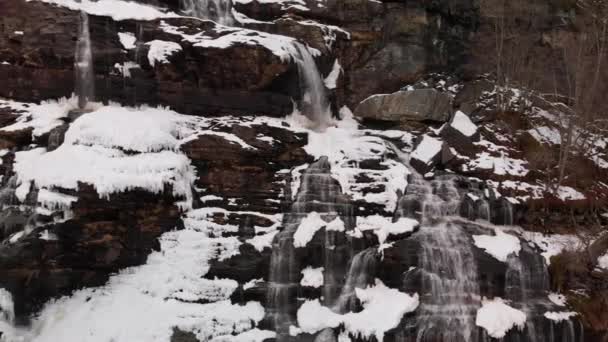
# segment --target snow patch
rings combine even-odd
[[[460,111],[457,111],[454,116],[450,124],[453,128],[457,130],[467,137],[471,137],[477,132],[478,128],[470,119],[467,115]]]
[[[158,40],[154,40],[146,43],[149,47],[148,55],[148,59],[151,66],[154,67],[156,63],[161,64],[165,64],[169,63],[168,58],[177,52],[182,51],[182,46],[174,42]]]
[[[495,298],[492,300],[483,300],[482,307],[477,312],[476,321],[476,325],[485,329],[490,337],[499,339],[504,337],[509,330],[515,327],[521,330],[524,328],[526,320],[526,314],[519,310],[513,308],[508,305],[500,298]]]
[[[419,160],[428,165],[436,155],[440,153],[443,145],[443,143],[441,140],[431,137],[427,135],[423,135],[422,140],[412,153],[410,157]]]
[[[384,334],[398,325],[404,314],[414,311],[419,306],[419,299],[417,293],[412,296],[387,287],[377,278],[375,284],[364,289],[356,288],[355,292],[363,307],[363,311],[355,313],[351,312],[343,315],[337,314],[327,307],[321,305],[318,299],[306,302],[298,309],[297,318],[299,329],[303,332],[313,334],[325,328],[334,328],[343,324],[346,331],[353,335],[368,339],[373,336],[379,341],[383,341]]]
[[[341,217],[336,217],[332,222],[328,223],[324,221],[321,217],[319,213],[315,212],[310,212],[301,222],[298,227],[294,235],[294,247],[305,247],[312,239],[317,231],[326,226],[326,230],[344,231],[344,224],[340,218]]]
[[[488,235],[473,235],[474,242],[476,246],[484,250],[498,260],[504,262],[506,262],[509,255],[513,254],[517,256],[521,248],[520,242],[518,238],[510,234],[507,234],[497,229],[496,228],[494,236]]]
[[[300,282],[300,286],[306,286],[316,288],[323,286],[324,282],[324,275],[323,277],[324,267],[317,268],[313,268],[309,266],[304,269],[301,272],[303,276]]]
[[[399,218],[396,222],[392,222],[392,219],[378,215],[371,215],[373,216],[362,217],[358,218],[356,229],[362,232],[364,231],[371,230],[378,238],[380,244],[384,244],[389,235],[397,235],[411,232],[420,224],[417,220],[405,217]]]
[[[555,312],[551,311],[544,314],[544,317],[550,320],[557,322],[562,322],[560,321],[568,320],[572,317],[577,315],[577,313],[575,312]]]

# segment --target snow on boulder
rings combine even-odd
[[[303,276],[300,282],[301,285],[316,288],[318,288],[322,286],[324,282],[324,278],[323,273],[324,269],[323,267],[317,268],[313,268],[310,266],[301,271]]]
[[[404,217],[400,218],[395,222],[392,222],[392,219],[378,215],[371,215],[373,216],[361,217],[359,218],[355,230],[356,232],[371,231],[377,236],[380,244],[385,243],[389,235],[399,235],[411,232],[419,225],[418,221],[414,219]]]
[[[423,135],[410,156],[410,165],[416,169],[419,173],[424,174],[430,171],[441,162],[444,162],[450,159],[451,154],[445,145],[441,140],[425,134]]]
[[[549,300],[553,303],[558,306],[566,306],[567,299],[566,298],[563,294],[555,293],[550,293],[548,296]]]
[[[504,233],[497,229],[494,236],[488,235],[473,235],[474,242],[476,246],[484,250],[498,260],[504,262],[506,262],[509,255],[513,254],[518,255],[521,248],[520,242],[518,238],[512,235]]]
[[[304,247],[312,240],[314,236],[317,231],[324,227],[328,230],[340,231],[344,231],[344,225],[339,217],[336,217],[332,222],[328,223],[324,221],[319,213],[315,212],[310,212],[300,223],[294,235],[294,246],[298,248],[299,247]]]
[[[492,300],[484,300],[481,308],[477,310],[476,325],[485,329],[489,336],[498,339],[503,338],[510,329],[516,327],[520,330],[524,328],[527,317],[525,313],[519,310],[513,308],[508,305],[500,298],[495,298]]]
[[[168,58],[175,54],[177,52],[182,51],[182,47],[178,43],[167,41],[158,40],[154,40],[150,42],[147,42],[145,45],[149,46],[148,55],[148,59],[151,66],[153,67],[157,64],[164,64],[169,63]]]
[[[470,119],[467,115],[460,111],[457,111],[448,124],[443,127],[440,133],[441,137],[452,147],[456,149],[461,154],[466,155],[470,155],[473,147],[473,142],[479,141],[480,135],[477,127]]]
[[[562,322],[560,321],[568,320],[572,317],[577,315],[577,313],[575,312],[555,312],[551,311],[544,314],[544,317],[550,320],[557,322]]]
[[[374,286],[370,286],[365,289],[355,288],[355,294],[363,306],[363,310],[357,313],[351,312],[342,315],[334,313],[330,308],[321,305],[318,299],[305,302],[297,312],[297,319],[299,330],[305,333],[313,334],[326,328],[335,328],[342,324],[347,333],[367,339],[373,336],[379,341],[383,341],[384,333],[398,326],[403,316],[407,313],[414,311],[419,306],[419,298],[417,294],[411,295],[387,287],[377,278]]]
[[[598,268],[606,270],[608,270],[608,253],[607,253],[603,255],[599,257],[598,258]]]

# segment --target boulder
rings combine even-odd
[[[469,155],[473,152],[474,154],[474,147],[473,142],[479,141],[480,135],[477,125],[474,124],[467,115],[460,111],[457,111],[450,120],[448,124],[444,125],[440,133],[441,137],[452,147],[461,154],[465,155]]]
[[[423,175],[433,170],[437,165],[446,163],[454,157],[447,145],[441,140],[425,134],[420,138],[411,155],[410,164],[418,172]]]
[[[390,94],[373,95],[359,104],[354,113],[355,116],[360,118],[404,123],[409,121],[422,122],[446,122],[449,118],[452,106],[452,101],[450,95],[431,89],[418,89],[409,91],[400,91]]]

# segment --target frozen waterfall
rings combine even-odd
[[[94,100],[94,76],[89,25],[89,20],[88,16],[85,12],[81,12],[79,26],[78,35],[75,52],[75,62],[74,66],[75,74],[75,93],[78,99],[78,106],[81,110],[85,109],[88,103]]]

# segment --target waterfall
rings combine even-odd
[[[185,14],[202,19],[211,20],[223,25],[229,25],[233,24],[234,20],[232,16],[232,4],[231,0],[180,0],[180,6]]]
[[[353,257],[345,282],[339,297],[333,306],[333,310],[339,313],[344,313],[356,310],[356,300],[354,296],[356,288],[365,288],[369,285],[373,284],[376,264],[377,264],[377,248],[369,248],[360,252]]]
[[[89,29],[89,20],[88,15],[84,12],[80,12],[80,18],[78,36],[76,44],[75,55],[75,92],[78,99],[78,105],[81,110],[86,108],[86,106],[90,101],[94,101],[94,76],[92,55],[91,48],[91,43]]]
[[[289,339],[289,327],[295,324],[295,315],[298,307],[297,302],[301,270],[313,262],[322,262],[324,266],[323,300],[325,304],[333,302],[338,297],[345,273],[342,265],[346,264],[350,254],[344,232],[326,232],[323,241],[310,241],[307,248],[317,251],[322,251],[322,255],[316,256],[314,261],[309,258],[299,258],[294,244],[294,235],[298,228],[301,221],[310,212],[317,212],[325,222],[329,222],[340,216],[346,226],[352,226],[352,207],[342,194],[340,186],[336,180],[331,177],[331,169],[327,158],[323,157],[308,167],[302,176],[301,184],[295,200],[289,213],[285,215],[283,223],[283,230],[278,233],[273,240],[267,296],[267,316],[270,324],[277,333],[277,341],[284,341]]]
[[[558,323],[548,320],[543,316],[546,311],[563,311],[548,300],[548,295],[550,289],[548,271],[543,257],[532,250],[529,246],[523,245],[519,256],[511,255],[508,259],[505,286],[505,297],[512,302],[515,307],[526,313],[527,317],[524,334],[529,342],[559,341],[564,342],[584,341],[581,334],[582,329],[578,329],[578,335],[574,325],[577,321],[565,320]]]
[[[327,98],[325,86],[323,80],[313,57],[308,48],[296,41],[295,46],[298,52],[298,57],[296,60],[299,76],[300,88],[303,93],[300,107],[300,111],[307,117],[311,124],[313,129],[323,130],[331,124],[331,113]]]

